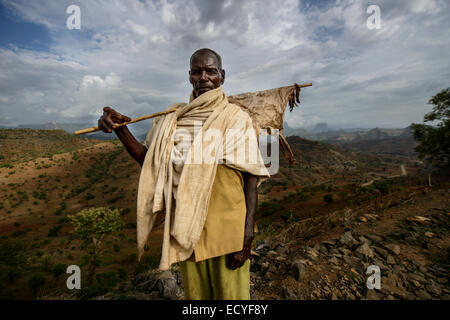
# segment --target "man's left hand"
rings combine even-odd
[[[253,236],[249,237],[247,236],[244,240],[244,245],[242,250],[240,251],[228,254],[227,257],[226,264],[229,269],[234,270],[241,267],[245,262],[246,260],[250,258],[252,241],[253,240]]]

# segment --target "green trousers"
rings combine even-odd
[[[250,300],[250,258],[245,262],[243,266],[237,269],[233,270],[228,269],[226,265],[226,255],[217,257],[198,262],[188,261],[184,261],[179,263],[185,295],[185,299],[190,300]]]

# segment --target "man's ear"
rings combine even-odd
[[[191,72],[189,69],[188,73],[189,77],[188,75],[189,81],[192,85],[193,84],[192,81],[191,76]]]
[[[221,72],[222,76],[221,84],[223,84],[225,80],[225,71],[223,68]]]

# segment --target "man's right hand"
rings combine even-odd
[[[111,133],[113,129],[115,129],[116,128],[115,124],[131,121],[131,118],[121,114],[113,109],[109,107],[104,107],[103,109],[104,113],[103,114],[98,121],[98,128],[104,132],[107,133]]]

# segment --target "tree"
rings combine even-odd
[[[102,242],[105,236],[110,234],[123,228],[123,221],[121,220],[120,213],[118,209],[113,210],[105,207],[101,207],[97,208],[91,208],[85,209],[74,215],[68,216],[75,229],[74,230],[75,234],[83,241],[82,245],[90,249],[90,254],[87,262],[88,264],[88,271],[87,282],[88,286],[91,285],[94,278],[96,268],[98,264],[99,255],[103,249]]]
[[[424,116],[424,122],[431,122],[438,121],[438,123],[434,126],[423,124],[412,124],[413,134],[415,139],[418,144],[414,150],[419,154],[419,158],[425,160],[435,167],[440,168],[450,168],[450,88],[447,88],[438,93],[429,100],[428,104],[434,105],[433,110]]]

